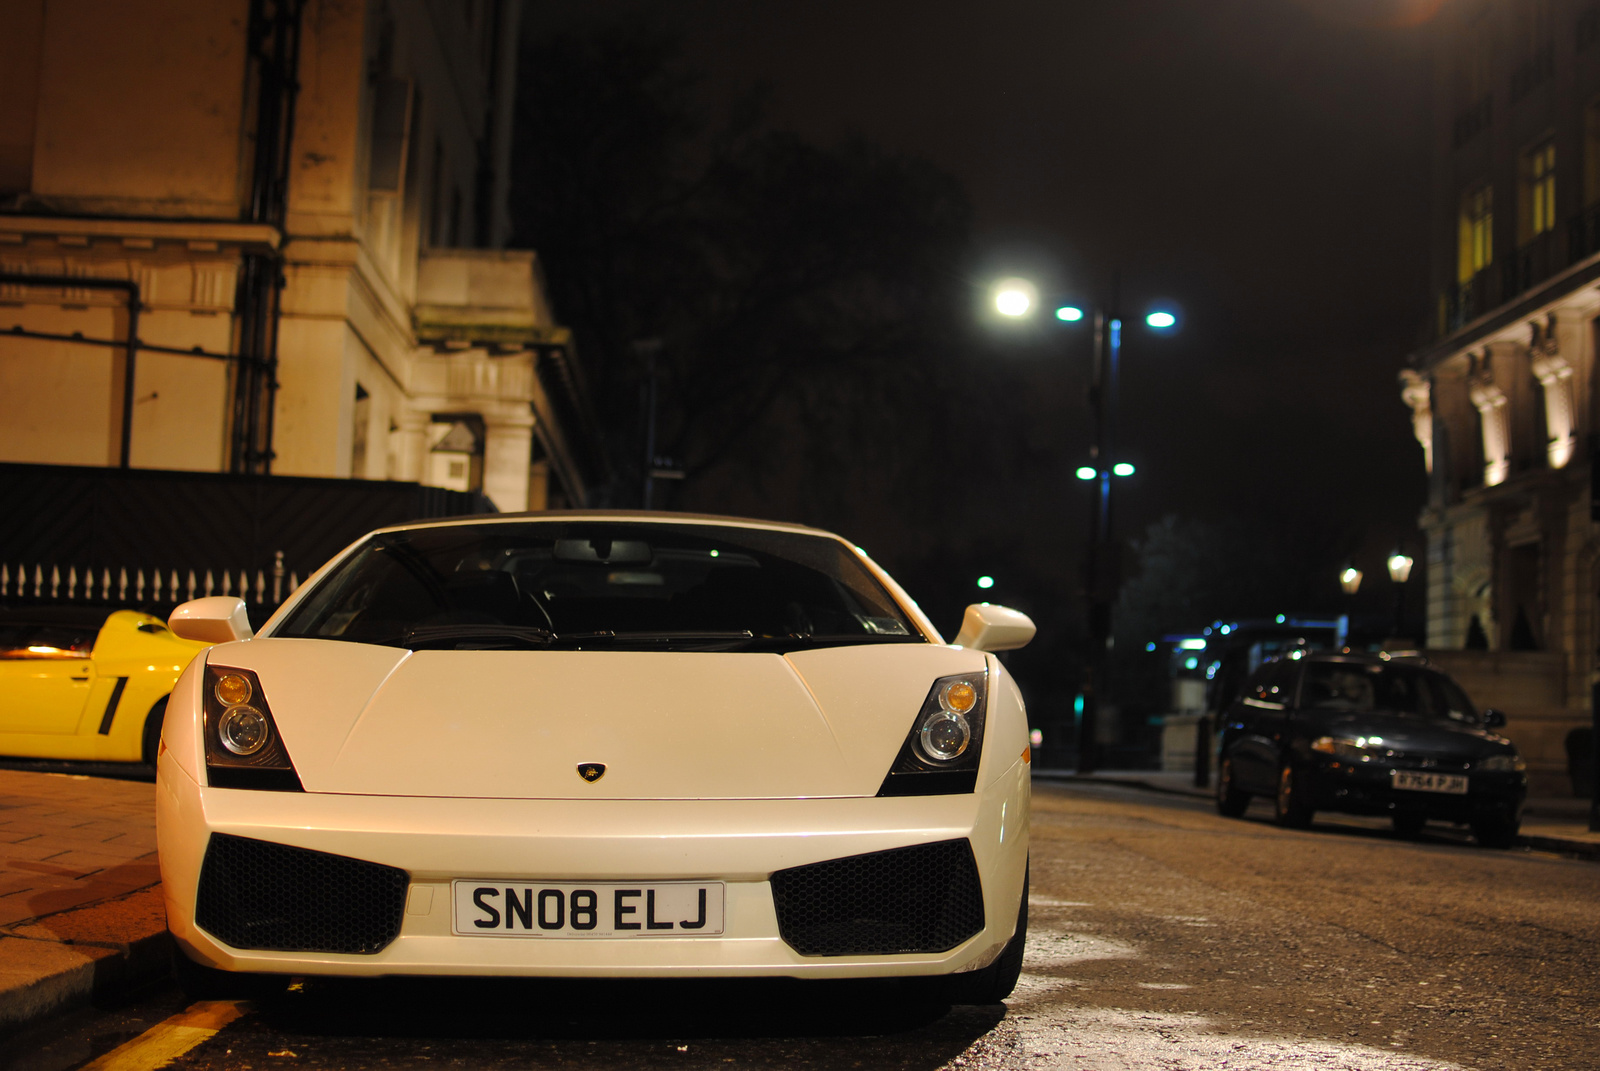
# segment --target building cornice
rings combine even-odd
[[[278,228],[266,224],[215,220],[162,220],[142,218],[49,216],[0,214],[0,246],[21,244],[34,237],[53,238],[61,245],[81,245],[87,240],[114,240],[138,248],[148,248],[154,244],[180,244],[196,251],[214,251],[223,245],[278,249],[283,239]]]
[[[1531,317],[1541,317],[1565,304],[1570,304],[1574,293],[1600,280],[1600,254],[1596,254],[1564,270],[1514,301],[1500,305],[1455,332],[1407,356],[1407,366],[1424,372],[1464,350],[1488,341],[1508,329],[1520,327],[1521,322]],[[1600,293],[1593,294],[1587,305],[1600,304]]]

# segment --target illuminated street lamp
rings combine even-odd
[[[1363,571],[1348,564],[1339,574],[1339,580],[1341,588],[1345,594],[1354,596],[1358,591],[1364,576]]]
[[[1398,585],[1404,585],[1408,580],[1415,560],[1397,549],[1387,560],[1386,564],[1391,580]]]
[[[1094,361],[1089,400],[1095,424],[1090,463],[1077,468],[1075,474],[1080,481],[1099,483],[1086,571],[1088,582],[1088,631],[1092,647],[1084,693],[1079,735],[1078,772],[1091,773],[1095,767],[1095,719],[1106,689],[1114,591],[1112,533],[1112,477],[1132,477],[1136,466],[1126,462],[1113,462],[1115,400],[1123,326],[1114,285],[1110,309],[1095,309],[1092,314],[1094,334]],[[1039,304],[1037,287],[1026,279],[1008,278],[995,285],[992,294],[995,311],[1013,320],[1029,316]],[[1151,330],[1166,332],[1176,327],[1177,317],[1168,310],[1151,310],[1144,319]],[[1055,320],[1072,324],[1090,318],[1082,307],[1063,303],[1055,308]]]
[[[1029,315],[1037,303],[1037,290],[1032,283],[1024,279],[1012,278],[1001,281],[994,289],[993,298],[994,307],[1001,315],[1012,318],[1019,318]]]
[[[1400,638],[1404,627],[1404,591],[1415,560],[1397,548],[1386,560],[1387,571],[1395,587],[1395,603],[1393,637]]]

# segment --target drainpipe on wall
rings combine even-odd
[[[251,0],[248,31],[248,51],[257,70],[255,142],[256,147],[247,220],[275,226],[282,234],[286,225],[288,184],[291,164],[303,0]],[[244,253],[236,298],[239,315],[239,360],[236,374],[230,469],[236,473],[270,474],[273,457],[273,431],[277,382],[277,346],[284,279],[282,253]]]

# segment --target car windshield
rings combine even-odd
[[[540,521],[449,525],[379,533],[332,571],[272,634],[420,648],[577,647],[587,649],[766,650],[872,642],[925,642],[897,604],[848,546],[833,538],[801,533],[701,524]]]
[[[1419,667],[1392,663],[1373,665],[1342,663],[1309,662],[1304,664],[1299,706],[1305,709],[1356,712],[1382,712],[1426,719],[1477,725],[1480,717],[1459,687],[1442,675]]]

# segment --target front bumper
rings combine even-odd
[[[1348,813],[1389,815],[1397,812],[1416,814],[1435,820],[1469,822],[1477,818],[1519,815],[1527,793],[1526,774],[1510,771],[1473,771],[1452,769],[1426,772],[1462,773],[1468,777],[1468,791],[1462,794],[1394,789],[1391,783],[1391,771],[1398,768],[1387,764],[1329,761],[1314,766],[1308,778],[1315,809],[1340,811]]]
[[[364,796],[215,789],[198,785],[165,754],[159,765],[157,827],[169,928],[192,959],[227,970],[313,975],[726,976],[858,977],[944,974],[980,968],[995,958],[1014,930],[1028,849],[1028,769],[1019,763],[976,794],[926,797],[707,801],[494,800]],[[398,867],[409,876],[399,935],[375,954],[247,950],[227,945],[195,923],[196,897],[206,846],[216,832]],[[777,870],[851,856],[963,838],[970,842],[982,889],[984,927],[950,951],[928,954],[809,956],[794,951],[780,935],[769,876]],[[456,878],[565,882],[712,880],[725,882],[725,933],[715,937],[548,938],[456,936],[451,927],[451,882]]]

